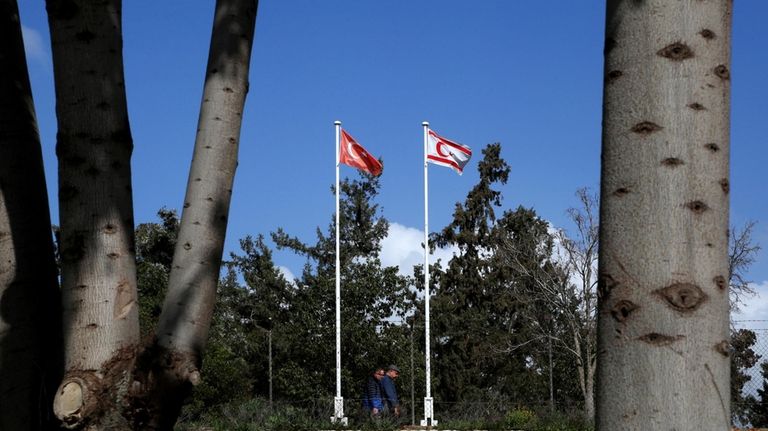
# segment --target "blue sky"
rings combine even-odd
[[[422,121],[427,120],[439,134],[472,147],[475,155],[461,178],[447,168],[430,166],[430,231],[438,230],[449,223],[454,206],[477,181],[476,163],[485,144],[499,142],[512,171],[504,192],[504,208],[531,207],[554,225],[569,228],[565,210],[577,204],[574,193],[578,187],[598,188],[600,150],[604,5],[603,1],[464,1],[264,0],[260,1],[248,96],[241,138],[240,162],[236,178],[226,250],[236,251],[238,238],[283,229],[312,243],[316,226],[327,227],[335,205],[330,189],[334,179],[334,119],[339,121],[371,153],[384,159],[380,204],[394,228],[385,248],[388,263],[409,263],[417,255],[423,229]],[[199,110],[214,2],[165,1],[155,2],[123,2],[124,53],[130,118],[135,147],[133,162],[134,199],[137,222],[154,221],[159,207],[181,208]],[[764,198],[767,152],[762,126],[768,117],[768,28],[764,24],[768,1],[746,0],[735,3],[732,74],[731,223],[739,226],[749,219],[758,221],[754,238],[768,248],[768,200]],[[48,31],[44,0],[22,0],[20,6],[54,219],[59,219],[56,207],[55,106]],[[768,254],[761,252],[749,275],[768,294]],[[298,274],[304,260],[283,252],[276,252],[275,262]],[[756,313],[768,317],[768,304],[755,300]],[[342,176],[356,176],[353,168],[342,167]]]

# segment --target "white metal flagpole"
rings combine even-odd
[[[424,401],[424,418],[421,422],[421,426],[433,426],[438,424],[433,415],[433,399],[431,395],[430,338],[430,296],[429,273],[429,248],[428,237],[429,233],[428,224],[428,168],[427,157],[428,153],[429,123],[426,121],[422,122],[424,137],[424,246],[425,254],[424,277],[425,324],[425,359],[426,389]]]
[[[340,230],[339,177],[340,159],[339,155],[340,143],[340,135],[341,121],[334,121],[335,127],[335,149],[336,153],[335,164],[335,204],[336,218],[335,241],[336,252],[335,261],[335,298],[336,320],[335,324],[336,328],[336,396],[334,400],[334,416],[330,419],[334,423],[339,422],[346,426],[347,420],[343,412],[343,398],[341,394],[341,357],[340,346],[341,342],[340,329],[341,322],[340,303]]]

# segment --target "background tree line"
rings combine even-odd
[[[596,198],[587,188],[576,191],[578,206],[566,210],[572,223],[572,234],[552,226],[531,208],[501,210],[503,197],[498,187],[505,183],[510,168],[500,156],[501,144],[487,145],[478,166],[480,180],[457,205],[450,225],[431,235],[433,247],[452,247],[457,251],[451,260],[431,264],[433,297],[434,394],[442,416],[460,418],[480,404],[497,416],[516,406],[563,411],[590,420],[594,414],[594,384],[596,353],[596,264],[598,248],[598,206]],[[263,235],[241,239],[239,252],[231,253],[219,284],[210,340],[203,362],[203,381],[188,401],[184,417],[190,421],[212,411],[254,398],[273,399],[275,403],[304,407],[309,412],[323,411],[331,406],[335,383],[334,336],[334,215],[324,230],[318,226],[314,243],[308,243],[279,229],[270,236],[277,248],[291,250],[307,259],[298,279],[289,282],[273,262],[272,251]],[[396,363],[405,371],[398,384],[402,398],[409,404],[413,389],[417,416],[424,393],[423,354],[423,266],[415,265],[413,276],[400,275],[397,267],[384,267],[378,257],[389,224],[376,202],[379,186],[378,178],[363,174],[341,182],[342,341],[342,387],[348,416],[358,413],[361,384],[373,366]],[[151,334],[161,308],[179,223],[175,211],[163,209],[158,212],[159,222],[139,224],[136,231],[142,333]],[[742,395],[743,384],[750,378],[745,371],[761,359],[752,351],[757,336],[750,330],[733,331],[732,395],[735,419],[760,424],[765,411],[762,395]],[[733,307],[751,293],[745,273],[759,247],[751,239],[753,223],[731,232],[731,278]]]

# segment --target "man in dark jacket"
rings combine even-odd
[[[368,377],[363,388],[362,401],[364,410],[372,417],[377,417],[381,414],[383,407],[381,388],[380,382],[385,375],[385,372],[383,368],[379,367],[370,375]]]
[[[394,381],[399,376],[400,372],[398,367],[394,365],[390,365],[387,370],[381,381],[381,393],[384,404],[387,409],[394,417],[399,418],[400,414],[400,406]]]

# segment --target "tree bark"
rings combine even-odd
[[[62,298],[66,355],[65,360],[66,373],[54,402],[55,414],[67,425],[119,429],[128,426],[114,406],[120,406],[139,339],[130,161],[133,145],[129,125],[125,93],[122,54],[121,1],[47,0],[47,7],[52,45],[58,121],[57,152],[59,163],[59,202],[61,225]]]
[[[601,191],[597,389],[597,430],[725,430],[730,428],[728,334],[728,188],[731,1],[609,0],[607,10]]]
[[[23,44],[18,10],[16,0],[0,0],[0,257],[0,365],[0,430],[30,430],[51,429],[53,415],[50,406],[61,372],[61,327],[59,319],[59,295],[48,204],[41,149]]]
[[[162,380],[177,397],[163,397],[159,399],[169,411],[161,416],[175,420],[180,404],[179,391],[198,382],[202,355],[211,321],[222,256],[233,182],[236,168],[243,108],[248,88],[248,76],[258,0],[218,0],[217,2],[197,135],[184,204],[179,234],[170,276],[168,293],[163,308],[156,333],[159,346],[165,357]],[[172,426],[173,422],[164,422],[159,426],[166,428]]]

